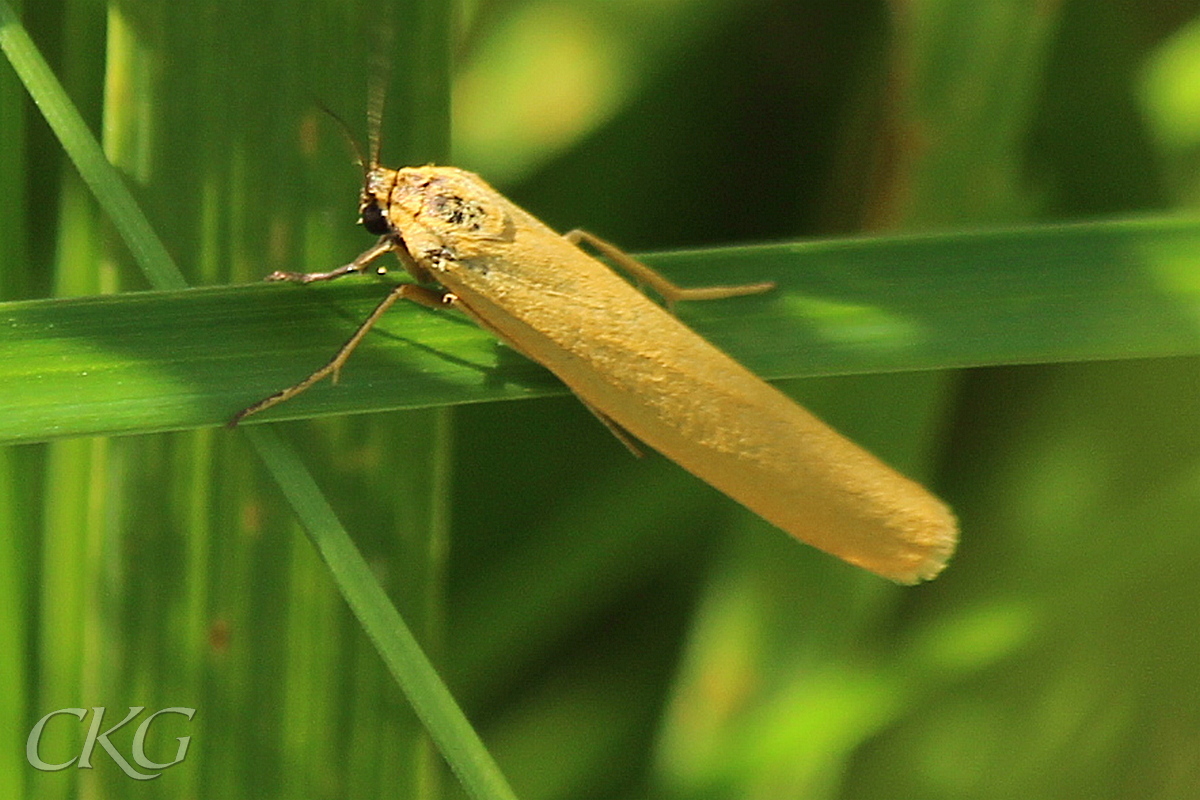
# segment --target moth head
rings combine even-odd
[[[387,210],[392,188],[395,184],[396,171],[378,167],[369,171],[366,177],[360,201],[359,214],[359,221],[369,233],[380,236],[393,232],[393,228],[387,217]]]

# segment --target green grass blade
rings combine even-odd
[[[914,237],[867,238],[662,254],[646,260],[686,284],[776,279],[781,287],[771,295],[686,305],[678,311],[685,322],[768,379],[951,367],[1169,356],[1200,352],[1200,276],[1190,267],[1200,249],[1200,223],[1191,220],[1145,219]],[[303,287],[267,285],[0,304],[0,441],[31,441],[63,436],[181,429],[223,424],[237,409],[301,378],[328,358],[385,290],[365,283]],[[547,372],[510,351],[464,319],[405,305],[395,308],[344,369],[340,385],[324,384],[262,416],[285,418],[547,396],[565,391]]]
[[[183,289],[187,283],[137,205],[120,175],[111,165],[95,138],[30,38],[6,0],[0,0],[0,46],[83,178],[103,207],[153,286],[160,289]]]
[[[270,426],[249,429],[246,433],[289,501],[330,570],[346,600],[469,795],[477,799],[507,800],[515,796],[411,632],[388,598],[300,460]]]

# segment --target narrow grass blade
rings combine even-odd
[[[187,285],[182,275],[143,215],[119,174],[109,163],[97,141],[72,103],[7,2],[0,0],[0,46],[83,178],[118,230],[140,266],[155,287],[161,289],[181,289]]]
[[[287,498],[334,577],[342,593],[446,759],[471,797],[478,799],[505,800],[516,797],[400,615],[396,611],[322,495],[320,489],[295,454],[269,425],[247,430],[247,435]]]

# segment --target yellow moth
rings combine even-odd
[[[958,524],[949,509],[917,483],[896,472],[713,346],[578,245],[585,242],[658,292],[667,301],[720,298],[767,291],[772,284],[682,289],[608,244],[578,230],[562,236],[508,200],[474,174],[451,167],[383,168],[372,152],[360,203],[361,224],[380,239],[353,262],[326,273],[274,273],[268,279],[313,282],[366,271],[379,256],[393,252],[418,283],[399,283],[327,365],[308,378],[240,412],[231,423],[292,397],[325,377],[336,374],[372,324],[401,297],[429,306],[457,308],[504,342],[552,371],[628,446],[630,434],[796,538],[891,580],[907,584],[936,577],[955,548]]]

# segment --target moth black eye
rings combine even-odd
[[[361,214],[361,223],[368,232],[375,235],[384,235],[390,232],[391,228],[383,212],[376,203],[372,202],[363,207]]]

